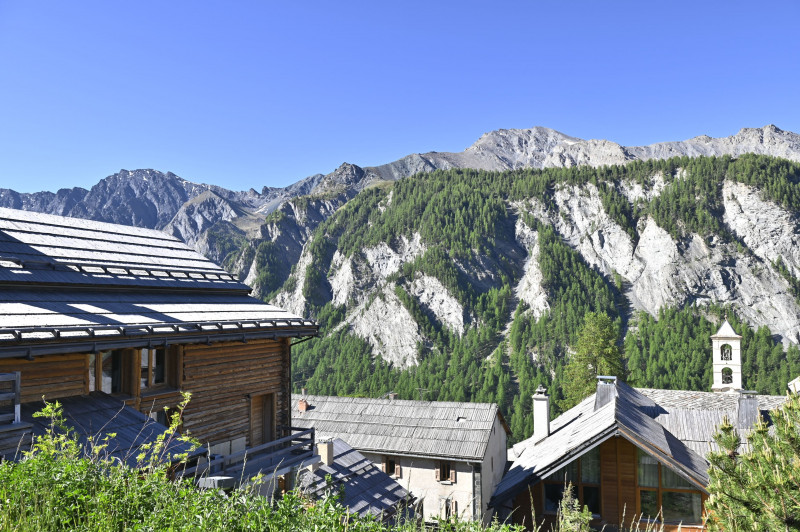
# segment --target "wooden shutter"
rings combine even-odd
[[[401,478],[401,466],[399,460],[395,462],[395,475],[397,478]]]
[[[456,481],[456,471],[455,464],[450,463],[450,472],[449,481],[453,483],[457,482]]]
[[[387,469],[387,466],[388,458],[385,456],[382,457],[381,470],[382,472],[386,473]]]
[[[441,470],[440,469],[440,464],[437,464],[436,468],[435,466],[435,479],[436,481],[440,481],[441,480],[440,475]]]
[[[457,502],[455,499],[451,499],[451,517],[455,519],[456,519],[458,515],[457,510]]]

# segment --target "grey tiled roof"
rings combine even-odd
[[[296,406],[301,395],[293,394],[292,425],[304,428],[315,428],[318,438],[340,437],[357,450],[373,452],[449,458],[477,461],[483,461],[494,422],[500,414],[495,403],[444,402],[358,398],[310,395],[305,397],[311,407],[305,412],[300,412]]]
[[[381,518],[392,516],[405,505],[409,504],[414,499],[402,486],[341,439],[337,438],[333,440],[333,464],[329,466],[323,463],[315,472],[305,471],[300,481],[304,492],[320,497],[328,488],[334,491],[342,490],[340,503],[347,507],[350,512],[363,516],[370,515]],[[330,476],[331,481],[330,487],[325,476]]]
[[[102,443],[108,435],[107,446],[102,452],[104,456],[114,457],[134,468],[138,465],[137,457],[143,444],[155,442],[157,436],[166,431],[166,427],[158,423],[131,407],[127,406],[120,400],[102,392],[92,392],[88,395],[76,396],[59,399],[66,424],[74,430],[84,448],[89,449],[88,437],[92,436],[94,444]],[[34,436],[43,435],[49,427],[49,419],[32,416],[44,406],[42,402],[34,402],[21,405],[21,419],[33,425]],[[166,458],[182,453],[189,453],[194,456],[203,454],[204,449],[192,450],[190,445],[173,439],[166,444],[164,456]]]
[[[212,288],[249,291],[248,287],[237,280],[217,265],[177,239],[160,231],[4,208],[0,208],[0,282],[18,285],[37,285],[48,284],[86,286],[207,289]]]
[[[176,238],[155,230],[0,208],[0,285],[3,289],[0,308],[0,356],[20,356],[13,350],[21,346],[74,342],[84,339],[94,342],[182,334],[219,334],[282,331],[281,336],[316,334],[316,324],[249,296],[250,288]]]
[[[654,401],[660,406],[655,419],[675,436],[703,456],[710,451],[718,448],[713,438],[716,429],[726,418],[735,424],[737,420],[739,393],[732,393],[640,388],[636,390]],[[786,396],[755,395],[762,417],[769,422],[770,418],[770,411],[780,406],[786,400]]]

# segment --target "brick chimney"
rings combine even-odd
[[[298,402],[298,411],[302,412],[306,412],[309,406],[309,404],[305,398],[303,396]]]
[[[549,402],[549,398],[546,394],[546,389],[540,384],[532,397],[533,401],[533,415],[534,427],[533,440],[534,444],[550,435]]]

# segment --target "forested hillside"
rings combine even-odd
[[[319,319],[322,335],[293,350],[295,389],[304,383],[313,393],[379,396],[393,390],[405,398],[499,402],[517,440],[531,434],[530,396],[540,383],[551,391],[554,414],[562,407],[563,369],[587,311],[607,313],[618,326],[632,385],[692,389],[710,389],[710,339],[726,314],[743,337],[745,386],[763,393],[782,393],[788,380],[800,374],[798,283],[800,268],[796,215],[800,210],[800,166],[787,160],[746,154],[736,159],[727,157],[678,158],[598,168],[587,167],[499,172],[468,170],[436,171],[368,188],[344,203],[333,192],[285,204],[262,227],[263,240],[229,247],[228,264],[253,262],[249,275],[264,296],[282,306]],[[293,267],[275,268],[290,256],[280,238],[305,231],[305,242]]]

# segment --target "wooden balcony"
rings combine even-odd
[[[212,456],[212,460],[202,460],[196,465],[177,472],[177,476],[200,478],[212,476],[232,478],[235,485],[245,484],[256,475],[262,475],[263,481],[268,482],[280,476],[290,474],[300,469],[320,462],[320,457],[314,454],[314,443],[315,433],[314,429],[303,429],[291,427],[281,427],[290,434],[276,440],[224,456]]]
[[[11,373],[0,373],[0,458],[13,459],[17,457],[19,452],[29,449],[31,444],[32,426],[28,423],[20,422],[20,396],[21,382],[20,371]]]

